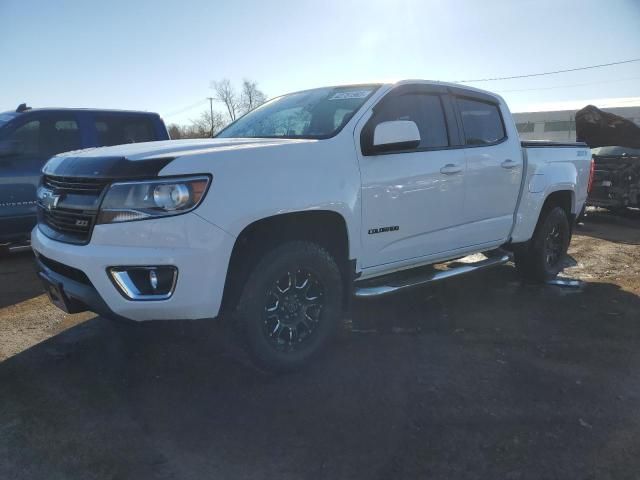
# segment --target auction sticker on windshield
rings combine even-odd
[[[338,100],[353,99],[366,98],[371,92],[371,90],[359,90],[355,91],[351,91],[337,92],[327,100]]]

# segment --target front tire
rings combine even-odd
[[[562,270],[565,256],[567,252],[571,237],[571,231],[565,210],[560,207],[552,207],[542,213],[529,245],[515,250],[515,260],[516,268],[523,278],[531,281],[542,282],[552,279]]]
[[[242,291],[236,312],[238,320],[244,332],[249,354],[257,365],[268,370],[280,372],[296,370],[303,366],[324,348],[336,331],[341,318],[344,292],[340,270],[335,260],[328,251],[316,244],[310,242],[294,241],[281,245],[268,253],[254,266]]]

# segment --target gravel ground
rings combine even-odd
[[[34,277],[30,254],[0,258],[0,475],[1,479],[139,479],[268,478],[387,479],[391,478],[618,479],[640,478],[640,219],[634,213],[623,219],[596,212],[575,233],[565,275],[585,281],[581,289],[521,284],[510,265],[384,299],[357,303],[346,327],[328,353],[303,372],[279,377],[255,371],[242,353],[226,341],[226,327],[205,322],[156,322],[140,325],[117,324],[91,314],[65,315],[49,305]]]

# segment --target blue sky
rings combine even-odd
[[[22,101],[34,106],[68,106],[137,109],[161,112],[167,122],[186,122],[207,108],[210,81],[227,77],[238,84],[244,77],[254,79],[269,96],[321,85],[410,78],[455,80],[514,75],[570,68],[640,57],[640,0],[502,0],[464,1],[426,0],[306,1],[126,0],[93,1],[0,0],[0,50],[1,66],[0,111],[13,109]],[[518,80],[477,83],[473,85],[503,94],[515,112],[537,109],[543,104],[586,103],[593,100],[619,98],[623,104],[632,104],[628,97],[640,97],[640,62],[606,68]]]

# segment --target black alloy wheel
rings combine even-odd
[[[557,222],[551,226],[546,236],[544,244],[544,255],[548,268],[554,268],[564,255],[565,252],[563,250],[564,240],[560,223]]]
[[[256,364],[267,370],[281,372],[299,369],[324,349],[336,331],[343,314],[345,287],[341,271],[334,257],[322,246],[306,241],[289,241],[266,253],[251,267],[236,309],[237,319],[245,335],[247,350]]]
[[[306,269],[298,269],[294,271],[287,271],[277,278],[267,292],[264,310],[263,331],[268,341],[279,351],[288,351],[298,349],[313,336],[322,320],[322,316],[324,304],[324,287],[317,275]]]
[[[565,256],[567,252],[571,238],[571,230],[567,213],[562,207],[554,206],[542,211],[531,241],[514,249],[516,267],[523,278],[536,282],[544,282],[553,278],[562,270]]]

